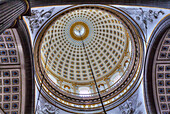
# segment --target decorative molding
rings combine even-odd
[[[157,21],[156,20],[161,16],[159,15],[164,15],[165,13],[163,10],[159,9],[160,10],[156,9],[157,10],[153,9],[145,8],[140,8],[142,7],[138,8],[134,7],[135,8],[123,7],[118,7],[127,13],[136,21],[143,31],[145,35],[146,39],[148,37],[148,31],[149,27],[154,27],[150,25],[153,24]],[[147,42],[146,40],[144,41]]]
[[[128,13],[130,15],[136,15],[132,17],[139,22],[140,22],[139,25],[141,28],[141,25],[144,26],[142,29],[146,29],[148,28],[148,24],[153,23],[156,18],[157,20],[160,15],[164,15],[165,14],[164,11],[160,10],[159,11],[155,11],[152,9],[147,10],[144,8],[129,8],[121,7],[121,9]]]
[[[29,26],[31,30],[32,34],[36,28],[37,29],[42,25],[44,21],[50,17],[51,17],[53,10],[54,12],[55,7],[51,8],[51,9],[46,11],[43,9],[39,11],[40,10],[31,10],[32,14],[31,12],[31,16],[26,16],[26,18],[27,18],[29,22]]]
[[[138,95],[139,97],[138,92],[137,92],[132,96],[125,102],[121,105],[119,107],[120,112],[123,114],[143,114],[143,112],[144,111],[140,110],[141,105],[142,107],[142,101],[138,100]]]
[[[100,105],[100,101],[97,95],[84,97],[83,98],[61,90],[51,83],[50,79],[46,76],[45,77],[43,84],[46,88],[42,88],[42,91],[43,97],[44,95],[46,99],[50,99],[49,102],[50,102],[56,106],[57,106],[63,109],[63,107],[61,106],[68,107],[70,107],[67,109],[71,112],[82,113],[83,111],[87,111],[96,112],[94,113],[101,111]],[[136,53],[134,57],[135,60],[134,61],[135,64],[132,63],[133,66],[129,66],[131,67],[130,71],[127,72],[129,80],[123,80],[122,84],[123,85],[118,87],[112,88],[108,91],[102,94],[103,102],[105,102],[106,103],[105,105],[107,106],[107,100],[110,100],[109,104],[110,103],[112,102],[114,104],[110,107],[108,107],[109,109],[114,107],[113,106],[121,105],[119,104],[123,102],[122,101],[121,97],[123,97],[125,101],[130,94],[126,94],[125,90],[126,91],[128,91],[132,86],[130,85],[136,85],[140,84],[135,80],[139,80],[140,79],[140,75],[135,73],[141,73],[135,71],[140,70],[141,66],[143,65],[139,63],[141,61],[142,64],[142,61],[141,58],[143,52],[142,43],[141,39],[138,39],[142,37],[143,38],[141,34],[136,31],[140,29],[134,27],[135,23],[133,25],[123,17],[120,17],[120,21],[121,20],[127,24],[127,28],[130,29],[132,33],[130,34],[133,35],[135,37],[134,40],[134,53]],[[37,84],[39,88],[40,83],[41,83],[42,75],[45,75],[41,65],[42,65],[41,61],[39,61],[41,56],[38,54],[40,54],[39,51],[40,48],[39,47],[41,43],[39,43],[43,40],[41,34],[42,36],[41,32],[40,34],[37,38],[34,45],[35,46],[34,49],[35,54],[34,56],[35,64],[36,62],[35,70],[37,73],[35,79],[36,77]],[[93,108],[97,109],[94,111],[91,107],[90,109],[91,104],[98,104]],[[85,105],[89,107],[88,108],[84,108],[83,104],[87,104]],[[115,14],[119,17],[119,13],[113,13]],[[44,31],[45,30],[47,26],[46,25],[42,31]],[[80,6],[75,6],[72,8],[75,8],[80,7]],[[130,90],[130,92],[131,92],[135,90],[137,86],[136,86],[134,90]],[[128,86],[129,89],[123,89]],[[59,99],[62,99],[66,102],[63,102]],[[133,84],[129,84],[130,82],[135,83]],[[49,95],[47,96],[45,96],[45,94]],[[81,6],[82,7],[87,7],[85,6]],[[49,22],[53,21],[51,20],[52,21],[47,21]],[[70,11],[71,9],[71,8],[69,9]],[[115,11],[114,9],[113,12]],[[37,35],[39,34],[38,32]],[[141,37],[136,37],[139,36]],[[48,89],[48,93],[47,91]],[[122,91],[122,95],[121,93]]]
[[[37,111],[36,114],[60,114],[60,112],[59,108],[57,108],[51,104],[46,100],[43,98],[44,97],[40,95],[40,99],[37,107]]]

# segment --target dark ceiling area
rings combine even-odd
[[[56,5],[72,4],[108,4],[123,5],[130,5],[145,6],[157,7],[166,8],[170,8],[170,1],[168,0],[73,0],[75,1],[71,0],[30,0],[31,7],[41,6]]]

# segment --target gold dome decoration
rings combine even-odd
[[[92,74],[90,68],[90,63],[92,64],[92,69],[96,78],[96,80],[100,80],[104,78],[108,77],[114,74],[114,73],[119,67],[121,63],[124,58],[124,52],[132,47],[128,47],[128,42],[132,42],[126,33],[126,29],[122,23],[115,16],[104,10],[96,9],[77,9],[61,16],[61,17],[54,21],[54,24],[50,25],[49,29],[45,33],[41,40],[43,40],[41,50],[41,59],[43,66],[47,57],[47,52],[49,53],[48,61],[47,60],[46,70],[50,72],[48,74],[52,75],[56,79],[60,78],[67,82],[72,82],[82,84],[88,84],[93,81]],[[48,46],[52,47],[50,52],[48,52]],[[87,54],[91,62],[89,63],[87,59]],[[84,43],[86,50],[84,50],[82,43]],[[49,43],[51,37],[52,41],[50,45]]]
[[[125,99],[129,96],[128,91],[135,91],[131,89],[137,84],[140,77],[140,70],[142,67],[142,61],[143,49],[140,37],[142,35],[137,30],[134,24],[125,17],[129,17],[121,14],[122,12],[115,8],[103,5],[101,6],[96,5],[92,6],[82,5],[78,5],[67,9],[58,14],[48,21],[37,37],[35,48],[35,65],[37,76],[37,85],[41,84],[42,75],[46,79],[43,83],[43,94],[48,96],[53,104],[63,104],[59,107],[65,106],[69,107],[70,112],[81,113],[84,111],[97,113],[96,111],[100,112],[101,104],[95,86],[91,71],[93,71],[105,107],[109,109],[123,102],[122,98]],[[109,107],[112,102],[113,106]],[[87,56],[90,58],[88,62]],[[85,47],[83,49],[83,42]]]
[[[88,24],[86,24],[83,22],[76,22],[71,26],[70,30],[70,34],[72,38],[79,41],[83,40],[87,37],[89,33],[89,29],[87,25]]]

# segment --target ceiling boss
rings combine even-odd
[[[71,26],[70,31],[71,37],[76,40],[81,41],[79,40],[84,40],[89,34],[89,29],[87,25],[88,24],[86,24],[83,22],[76,22]]]

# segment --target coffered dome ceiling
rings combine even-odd
[[[92,69],[97,80],[98,79],[103,78],[113,74],[114,72],[122,62],[125,57],[124,53],[126,52],[130,55],[129,51],[130,45],[127,46],[128,33],[124,27],[118,19],[114,17],[115,16],[110,13],[104,10],[96,9],[92,9],[77,9],[64,14],[61,16],[51,24],[47,31],[46,31],[42,41],[41,55],[41,59],[44,65],[48,56],[47,66],[46,67],[49,72],[49,74],[56,78],[60,78],[66,81],[80,83],[85,82],[89,82],[93,81],[90,65],[92,65]],[[85,50],[83,47],[83,42],[85,46]],[[90,63],[89,62],[87,56],[90,60]],[[49,47],[50,51],[48,52]],[[127,57],[127,61],[129,61]]]
[[[142,56],[143,51],[141,50],[142,45],[138,36],[140,36],[137,30],[132,23],[128,21],[127,17],[121,14],[119,10],[110,7],[102,6],[87,6],[84,5],[80,6],[75,6],[62,11],[58,13],[51,19],[46,24],[42,29],[37,37],[37,40],[35,46],[35,63],[37,75],[37,83],[41,83],[42,76],[46,79],[43,85],[43,90],[48,97],[50,96],[54,100],[50,102],[59,102],[70,107],[74,108],[78,107],[88,111],[100,108],[101,104],[96,91],[94,81],[92,74],[94,74],[96,81],[104,102],[104,105],[107,105],[119,99],[129,91],[136,84],[139,77],[140,70],[141,66]]]

